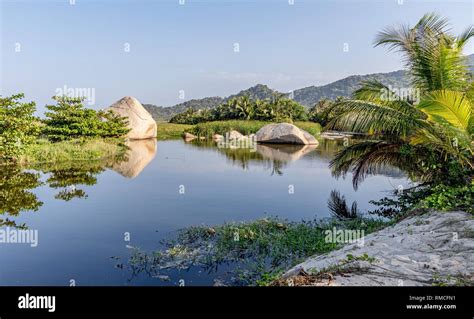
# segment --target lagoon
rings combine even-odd
[[[342,148],[342,142],[325,140],[317,147],[281,145],[265,146],[260,144],[255,150],[239,149],[219,149],[215,144],[203,142],[185,143],[181,140],[155,141],[134,141],[126,158],[89,163],[78,162],[49,165],[43,164],[23,170],[3,169],[0,175],[0,217],[3,221],[3,228],[10,227],[25,228],[38,231],[37,246],[8,243],[0,243],[0,285],[55,285],[59,286],[78,285],[177,285],[181,282],[191,285],[211,285],[228,270],[225,265],[213,270],[196,268],[170,271],[168,279],[154,277],[142,269],[131,267],[128,262],[134,247],[149,251],[159,249],[162,240],[173,237],[179,229],[195,225],[213,225],[233,221],[248,221],[268,216],[275,216],[295,221],[330,217],[327,203],[331,190],[336,190],[345,196],[349,204],[356,200],[362,212],[372,208],[368,201],[388,196],[392,191],[410,184],[401,172],[392,168],[387,168],[366,179],[355,192],[350,177],[337,179],[332,176],[328,165],[335,152]]]

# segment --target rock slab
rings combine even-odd
[[[343,264],[348,255],[359,256],[366,254],[370,257],[376,258],[373,262],[359,261],[350,265],[358,270],[345,273],[331,275],[330,279],[313,282],[309,285],[368,286],[428,286],[442,282],[453,284],[470,285],[474,279],[474,217],[466,212],[456,212],[434,212],[405,219],[395,225],[365,236],[363,244],[357,243],[349,244],[338,250],[311,258],[293,268],[283,275],[283,279],[297,279],[303,273],[309,274],[334,268],[334,266]]]

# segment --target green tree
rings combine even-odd
[[[303,121],[307,120],[307,116],[306,109],[302,105],[291,99],[285,98],[277,97],[271,102],[271,106],[276,110],[276,113],[273,120],[278,121],[294,121],[299,120]]]
[[[124,117],[119,116],[109,110],[110,111],[99,111],[97,115],[100,120],[100,126],[99,124],[100,129],[98,133],[100,137],[107,138],[117,138],[125,136],[130,130],[128,127],[128,120]]]
[[[19,157],[23,154],[27,145],[34,142],[40,130],[40,125],[39,121],[34,115],[35,110],[36,110],[34,102],[24,103],[19,102],[24,96],[24,94],[18,94],[7,97],[0,97],[0,161],[17,161]]]
[[[251,101],[249,97],[247,96],[243,96],[238,98],[237,99],[235,104],[236,112],[237,116],[239,119],[250,120],[254,118],[255,108],[255,102]]]
[[[45,113],[46,117],[44,121],[46,125],[43,129],[43,133],[52,141],[60,141],[79,138],[100,137],[119,137],[123,136],[129,131],[126,119],[118,116],[110,112],[100,111],[98,112],[92,109],[85,108],[82,103],[83,98],[76,98],[64,96],[56,96],[52,98],[58,103],[55,105],[47,105],[48,112]]]

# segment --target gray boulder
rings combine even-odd
[[[318,145],[319,143],[314,136],[307,132],[299,128],[292,124],[286,123],[280,123],[278,124],[270,124],[263,127],[256,133],[257,142],[262,143],[287,144],[312,145]]]

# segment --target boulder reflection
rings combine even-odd
[[[264,166],[270,169],[272,175],[283,175],[283,169],[290,163],[301,159],[306,156],[316,156],[315,150],[319,147],[315,145],[265,144],[258,144],[253,147],[245,148],[216,147],[216,143],[207,141],[194,141],[185,145],[191,147],[195,147],[211,149],[224,155],[232,165],[238,166],[245,170],[249,169],[251,165],[255,165]],[[332,145],[326,148],[332,151],[335,145]]]
[[[154,139],[149,139],[145,140],[132,140],[125,143],[129,149],[126,154],[126,159],[119,161],[114,162],[111,166],[112,169],[120,174],[125,177],[130,178],[134,178],[138,176],[153,159],[155,157],[157,150],[157,141]]]

